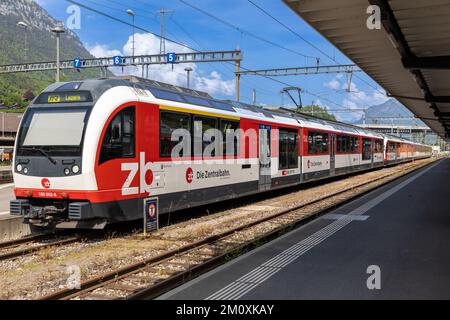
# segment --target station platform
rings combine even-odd
[[[450,159],[446,158],[390,183],[264,245],[161,296],[157,299],[219,299],[223,300],[272,299],[279,300],[302,299],[450,299]]]
[[[31,232],[29,225],[23,224],[22,221],[23,221],[22,217],[14,216],[9,215],[9,204],[10,200],[15,199],[13,191],[14,186],[13,183],[7,183],[5,184],[0,184],[0,241],[5,241],[18,238],[30,234]]]
[[[4,184],[0,184],[0,216],[7,214],[9,214],[9,204],[10,200],[14,199],[14,192],[13,194],[14,184],[12,183],[8,183]]]

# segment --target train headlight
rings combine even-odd
[[[28,168],[26,167],[23,168],[23,173],[26,174],[28,173]]]
[[[70,173],[70,169],[69,168],[65,168],[64,170],[64,174],[67,175],[71,174]]]
[[[19,163],[16,167],[17,172],[21,172],[23,168],[24,167],[20,164]]]
[[[72,167],[72,171],[75,175],[76,174],[80,172],[80,167],[77,165],[73,165]]]

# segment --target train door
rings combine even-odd
[[[330,135],[330,175],[334,175],[335,173],[335,135],[336,134],[332,133]]]
[[[371,168],[375,167],[374,166],[374,162],[375,148],[375,140],[373,139],[371,139]]]
[[[269,190],[271,186],[271,162],[270,139],[270,126],[259,125],[259,160],[260,164],[259,169],[259,191]]]
[[[298,146],[299,160],[300,178],[300,183],[304,182],[303,181],[303,141],[303,128],[300,128],[297,142],[298,140]]]

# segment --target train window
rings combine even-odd
[[[230,156],[239,156],[239,121],[226,120],[222,119],[220,121],[220,130],[223,136],[223,155]],[[231,137],[233,138],[233,142],[231,142]]]
[[[362,141],[362,160],[370,160],[372,157],[372,141],[369,139],[363,138]]]
[[[182,137],[177,141],[172,141],[172,133],[177,129],[185,129],[190,135],[191,129],[191,118],[189,114],[178,113],[172,112],[162,111],[160,114],[160,157],[170,157],[172,152],[173,148],[182,141],[183,137]],[[186,156],[190,156],[190,154],[181,153],[176,156],[181,157]],[[187,149],[182,151],[187,152]]]
[[[184,95],[184,98],[188,103],[196,105],[211,107],[211,104],[208,102],[209,101],[200,97],[196,97],[187,95]]]
[[[211,100],[210,102],[214,107],[219,109],[228,111],[235,112],[235,111],[231,105],[227,103],[221,101]]]
[[[109,160],[120,158],[134,158],[135,154],[135,107],[127,107],[118,113],[111,121],[106,130],[102,143],[99,162],[101,164]]]
[[[279,131],[279,169],[285,169],[298,168],[298,145],[297,140],[298,134],[297,130],[281,129]]]
[[[337,135],[337,153],[357,153],[358,149],[358,138],[353,136],[343,135]]]
[[[194,116],[194,156],[201,156],[205,154],[205,149],[210,145],[214,143],[218,132],[214,132],[214,131],[210,129],[217,129],[217,118]],[[201,150],[197,150],[196,145],[196,139],[201,136],[202,148]],[[212,149],[208,149],[212,152],[207,152],[209,156],[216,156],[216,148]]]
[[[157,98],[160,99],[175,101],[182,102],[186,102],[180,94],[174,92],[158,89],[154,88],[150,88],[151,93]]]
[[[337,139],[336,137],[337,143],[336,141],[337,146],[336,147],[337,153],[343,153],[348,152],[348,141],[347,141],[348,136],[337,135]]]
[[[395,143],[393,142],[389,142],[388,145],[388,153],[395,153]]]
[[[309,131],[308,134],[308,153],[311,154],[324,154],[328,153],[328,133]]]
[[[374,152],[377,153],[382,153],[383,151],[383,141],[381,140],[375,140],[375,148]]]

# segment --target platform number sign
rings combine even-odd
[[[149,198],[144,200],[144,234],[146,234],[153,231],[158,229],[159,227],[159,220],[158,222],[159,214],[158,199],[156,198]]]
[[[78,68],[77,69],[81,68],[82,64],[82,62],[80,58],[75,58],[73,62],[74,68]]]
[[[176,63],[177,57],[175,53],[167,53],[167,62],[170,63]]]
[[[114,56],[113,59],[113,65],[116,66],[122,65],[122,57],[120,56]]]

